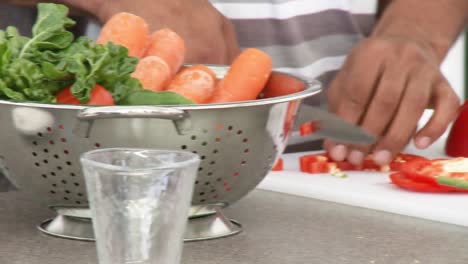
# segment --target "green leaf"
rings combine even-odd
[[[73,34],[67,29],[76,23],[67,16],[69,10],[65,5],[47,3],[38,5],[38,18],[32,29],[32,38],[21,36],[15,27],[9,27],[4,31],[0,31],[0,77],[1,83],[0,97],[20,101],[55,102],[55,93],[66,87],[71,86],[71,91],[75,97],[83,103],[87,103],[90,98],[90,93],[96,84],[100,84],[112,93],[114,100],[118,101],[135,91],[143,90],[139,81],[130,76],[135,69],[138,59],[128,56],[128,51],[125,47],[109,43],[105,45],[95,45],[92,40],[84,37],[74,40]]]
[[[5,55],[8,60],[18,57],[22,49],[30,39],[26,37],[20,35],[17,29],[14,27],[9,26],[6,30],[5,35],[8,42],[8,49]]]
[[[7,70],[4,73],[3,79],[9,88],[17,92],[21,92],[27,100],[42,102],[52,102],[54,99],[54,93],[60,89],[58,82],[51,81],[45,78],[41,68],[37,64],[25,59],[17,59],[10,63]]]
[[[120,105],[184,105],[195,104],[194,102],[176,93],[165,91],[157,92],[149,90],[144,90],[140,91],[133,92],[127,96],[127,97],[117,103]]]
[[[109,43],[105,45],[92,45],[92,41],[86,38],[79,38],[63,52],[63,60],[66,64],[67,70],[75,76],[76,81],[71,90],[72,94],[79,100],[84,103],[88,101],[92,90],[95,84],[100,84],[112,93],[114,100],[118,101],[131,92],[142,89],[140,82],[132,78],[131,74],[135,69],[138,59],[128,56],[128,51],[126,48]]]
[[[105,46],[97,45],[96,48],[103,48],[108,50],[108,55],[102,63],[102,67],[96,72],[96,78],[97,82],[108,89],[112,94],[115,101],[119,101],[130,93],[134,91],[142,90],[143,89],[140,82],[136,79],[131,77],[131,75],[135,70],[138,60],[137,58],[128,56],[128,50],[124,47],[108,42]]]
[[[9,59],[4,57],[7,55],[5,55],[8,50],[8,41],[6,37],[6,35],[4,31],[0,30],[0,74],[1,72],[1,71],[7,63],[8,65]]]
[[[2,97],[13,100],[14,101],[24,101],[26,100],[25,96],[21,93],[15,91],[7,87],[5,83],[0,78],[0,97]]]
[[[41,64],[41,68],[43,73],[45,77],[51,80],[58,80],[60,81],[71,80],[73,79],[73,75],[66,71],[65,67],[64,69],[64,64],[55,65],[46,61],[45,61]]]
[[[74,21],[67,17],[69,9],[64,5],[45,3],[40,3],[38,6],[38,16],[32,30],[32,37],[22,48],[18,56],[20,58],[28,56],[32,56],[35,50],[42,50],[47,49],[51,50],[56,49],[63,49],[69,46],[74,38],[72,33],[66,30],[68,28],[76,24]]]

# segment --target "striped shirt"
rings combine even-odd
[[[314,79],[320,80],[324,85],[324,90],[344,61],[347,55],[355,44],[369,34],[374,23],[376,10],[376,0],[211,0],[212,4],[223,14],[231,20],[235,27],[241,48],[253,47],[261,49],[271,56],[276,70],[294,73]],[[323,92],[321,96],[315,97],[308,100],[311,104],[324,104]]]

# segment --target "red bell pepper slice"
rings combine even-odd
[[[457,158],[455,159],[447,159],[425,160],[414,160],[406,163],[402,165],[401,170],[403,172],[410,178],[416,181],[424,182],[434,184],[439,184],[439,178],[447,179],[449,178],[457,180],[453,181],[453,185],[460,185],[464,181],[468,182],[468,171],[464,172],[454,172],[447,170],[446,166],[458,164],[468,163],[468,158]],[[445,184],[451,185],[450,182],[451,181],[443,180]]]
[[[283,160],[280,158],[273,167],[272,170],[273,171],[282,171],[283,169]]]
[[[314,121],[309,121],[311,122],[307,122],[301,125],[299,131],[301,136],[304,136],[309,135],[315,133],[318,129],[318,122]]]
[[[431,183],[424,181],[418,181],[411,177],[407,174],[403,172],[396,172],[389,175],[390,179],[392,183],[401,188],[417,192],[434,192],[438,193],[451,192],[468,192],[468,189],[462,189],[449,186],[446,186],[435,183]]]

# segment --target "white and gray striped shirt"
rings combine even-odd
[[[210,0],[214,6],[234,23],[241,48],[256,47],[268,53],[272,58],[275,69],[298,74],[311,78],[319,79],[326,87],[331,79],[342,64],[347,55],[355,44],[369,34],[374,23],[377,4],[376,0]],[[318,104],[324,98],[312,98],[311,103]]]

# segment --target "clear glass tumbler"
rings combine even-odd
[[[99,263],[104,264],[179,264],[183,246],[183,241],[195,180],[200,162],[198,155],[189,152],[179,151],[121,148],[112,148],[89,151],[80,156],[85,178],[92,217]]]

